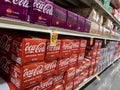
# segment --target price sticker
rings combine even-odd
[[[58,34],[56,30],[52,30],[52,32],[50,34],[50,46],[56,46],[56,43],[58,38]]]
[[[113,68],[115,65],[113,62],[112,64]]]
[[[97,80],[101,81],[99,80],[101,80],[99,76],[98,77],[98,73],[96,76]]]
[[[104,44],[106,45],[107,44],[107,40],[105,38],[104,40]]]
[[[93,40],[94,40],[91,36],[90,41],[90,45],[93,45]]]

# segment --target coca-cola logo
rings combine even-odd
[[[28,78],[33,77],[39,75],[43,73],[43,65],[38,65],[36,68],[32,69],[31,70],[26,68],[24,71],[23,75],[24,79],[25,77]]]
[[[59,42],[55,45],[57,46],[50,46],[50,43],[48,43],[47,47],[47,51],[56,51],[60,50],[60,42]]]
[[[46,82],[41,82],[40,87],[41,85],[41,89],[48,88],[46,87],[52,86],[53,82],[53,78],[48,79]]]
[[[3,70],[8,74],[10,71],[9,65],[11,64],[11,61],[6,58],[8,57],[2,56],[0,59],[0,65]]]
[[[58,75],[60,76],[55,76],[54,81],[55,82],[56,82],[63,79],[64,75],[62,74]]]
[[[72,63],[77,61],[77,55],[75,55],[75,56],[70,58],[69,62]]]
[[[53,6],[49,3],[45,2],[41,0],[34,0],[33,7],[37,9],[35,10],[38,10],[40,12],[47,13],[45,14],[53,15]]]
[[[72,49],[72,45],[73,44],[69,43],[68,44],[64,42],[62,47],[65,51],[66,50]]]
[[[10,43],[12,39],[12,38],[5,34],[6,35],[3,35],[0,39],[0,48],[1,48],[8,52],[10,51],[11,43]]]
[[[36,87],[32,88],[32,90],[40,90],[40,86],[34,86]]]
[[[69,73],[68,71],[68,76],[67,77],[69,78],[74,76],[75,74],[75,70]]]
[[[69,62],[67,61],[70,59],[67,59],[63,61],[62,59],[59,64],[60,67],[64,67],[64,66],[68,65]]]
[[[73,83],[70,83],[70,85],[66,86],[65,90],[71,90],[73,86]]]
[[[50,63],[45,63],[44,67],[44,71],[51,70],[51,69],[55,69],[57,64],[57,63],[58,62],[54,61]]]
[[[72,43],[72,48],[79,48],[79,42],[74,42],[76,43]]]
[[[24,7],[28,8],[29,2],[29,0],[5,0],[5,2],[12,3],[12,4]]]
[[[45,52],[45,43],[43,41],[41,44],[41,42],[38,44],[34,44],[36,45],[29,43],[31,42],[27,42],[25,45],[25,52],[34,53]]]

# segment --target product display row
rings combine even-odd
[[[32,90],[62,90],[72,90],[74,89],[81,83],[86,79],[94,75],[101,70],[101,66],[103,69],[106,64],[105,62],[110,63],[108,62],[112,60],[116,57],[114,56],[117,55],[116,58],[119,54],[120,49],[119,47],[120,43],[111,41],[107,44],[106,48],[101,48],[102,44],[102,40],[94,40],[92,45],[90,44],[90,40],[88,39],[71,39],[73,40],[63,38],[57,40],[56,46],[50,46],[49,40],[44,38],[39,37],[35,37],[29,34],[30,35],[18,34],[19,33],[1,31],[0,38],[0,68],[1,76],[5,77],[6,78],[12,83],[14,88],[20,90],[25,90],[23,89]]]

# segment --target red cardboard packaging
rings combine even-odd
[[[69,60],[69,58],[65,58],[63,59],[59,59],[57,65],[56,69],[56,73],[57,75],[61,73],[61,72],[65,72],[68,68]]]
[[[40,84],[40,90],[51,90],[52,89],[53,81],[53,77],[49,78],[46,79],[41,81]]]
[[[53,90],[64,90],[64,85],[62,84],[58,85],[56,85],[56,86],[51,89]]]
[[[60,48],[61,44],[61,40],[57,40],[56,45],[57,46],[50,46],[50,42],[51,41],[47,40],[47,48],[46,53],[45,60],[53,60],[59,58]]]
[[[5,55],[0,53],[0,72],[2,76],[6,79],[10,80],[10,72],[11,70],[12,60],[10,59],[11,58]]]
[[[65,80],[64,78],[65,82],[66,83],[70,81],[74,81],[73,80],[75,76],[75,67],[71,67],[73,68],[69,68],[65,74]]]
[[[69,59],[69,69],[71,67],[75,67],[77,64],[78,55],[76,54],[72,54]]]
[[[57,60],[53,60],[55,61],[47,62],[43,62],[45,63],[44,66],[43,74],[43,78],[47,78],[52,76],[56,73],[55,72],[57,64]]]
[[[76,69],[75,76],[81,75],[80,74],[83,70],[83,68],[81,64],[80,66],[76,66]]]
[[[72,40],[64,39],[62,39],[60,51],[60,58],[69,57],[70,57],[72,49]]]
[[[11,69],[11,82],[20,90],[29,88],[35,85],[39,84],[42,79],[43,70],[44,64],[43,62],[35,62],[37,63],[32,63],[21,67],[19,64],[15,63],[12,64]]]
[[[65,90],[73,90],[73,81],[71,81],[66,84],[65,85]]]
[[[64,73],[60,73],[62,74],[56,75],[54,77],[54,81],[53,86],[54,86],[58,85],[63,84],[64,77]]]
[[[43,61],[44,59],[45,53],[46,43],[46,39],[32,38],[25,38],[22,36],[16,36],[18,35],[14,36],[14,40],[13,40],[11,52],[12,54],[11,56],[12,60],[13,60],[22,65],[30,62],[37,61]]]
[[[80,44],[79,40],[73,40],[72,45],[72,53],[77,54],[79,53],[79,46]]]

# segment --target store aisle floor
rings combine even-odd
[[[99,82],[97,79],[85,88],[84,90],[120,90],[120,60],[119,60],[115,63],[114,67],[113,65],[110,67],[104,72],[100,75],[101,80]]]

